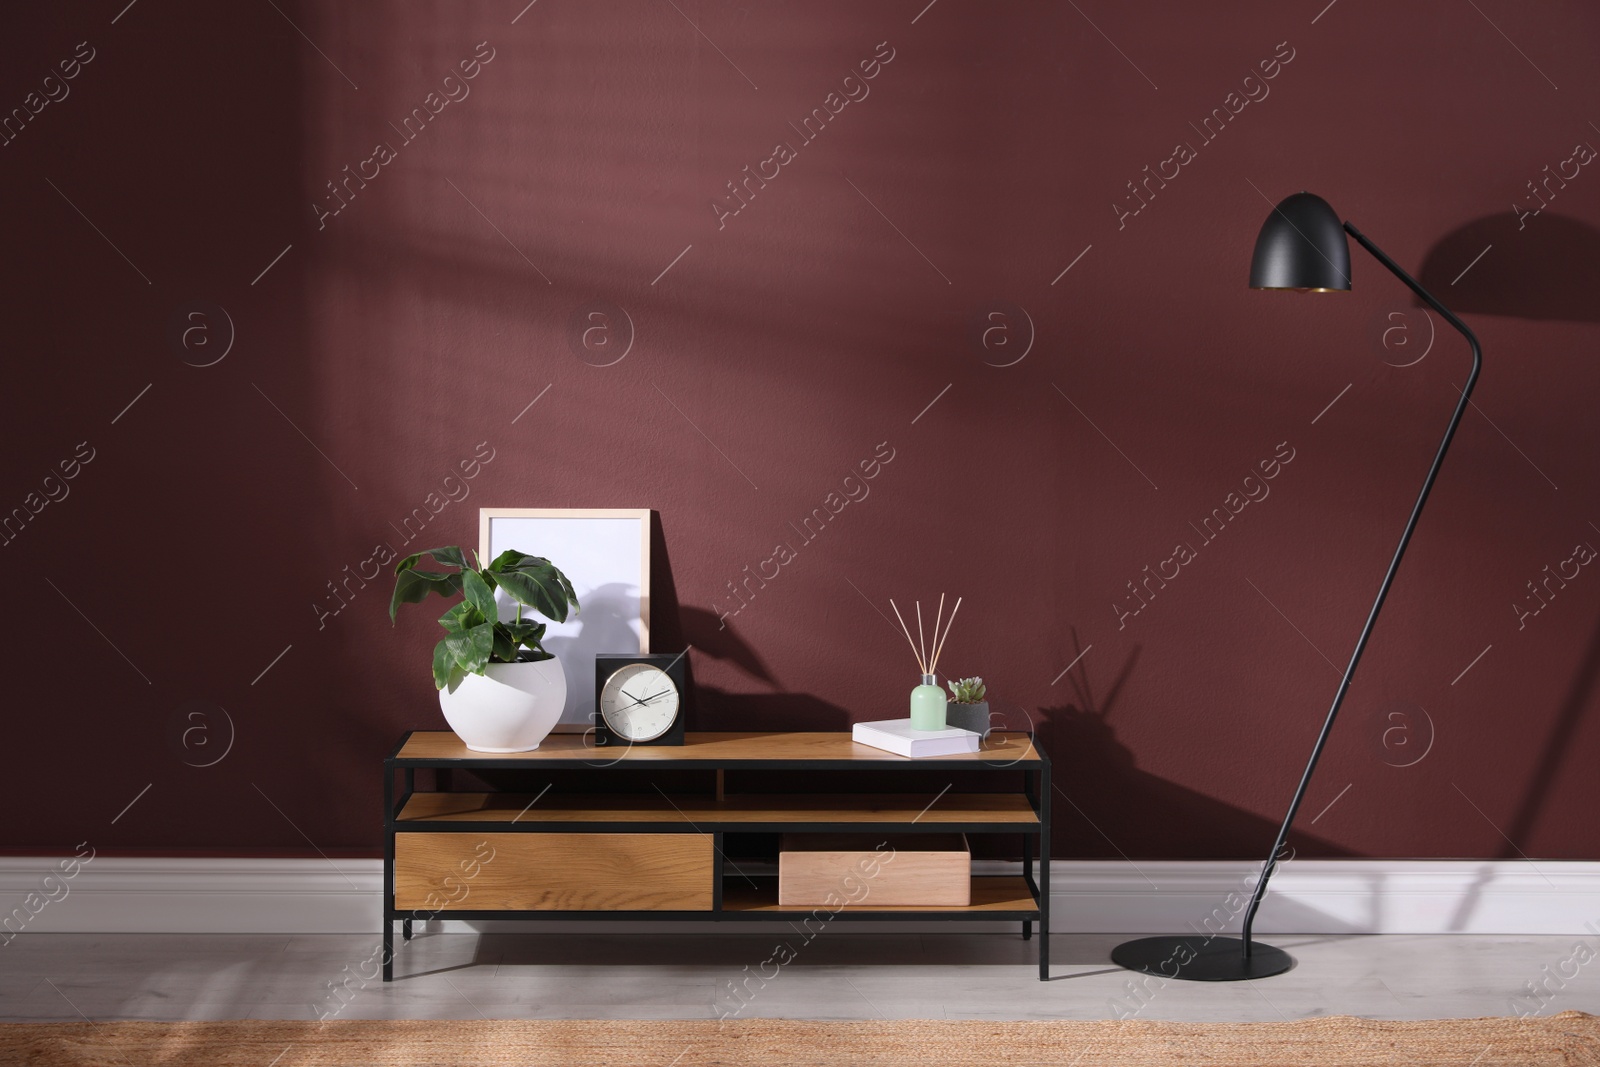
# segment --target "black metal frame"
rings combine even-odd
[[[1024,940],[1033,940],[1033,922],[1038,922],[1037,952],[1040,980],[1047,980],[1049,962],[1050,764],[1047,756],[1035,746],[1036,758],[1022,761],[951,760],[939,757],[897,760],[745,759],[662,758],[657,747],[648,763],[612,758],[589,763],[578,759],[547,762],[496,756],[461,759],[401,759],[398,755],[415,730],[403,735],[384,760],[384,879],[383,982],[393,980],[394,922],[401,922],[403,939],[410,940],[413,921],[439,917],[471,921],[498,919],[530,920],[781,921],[807,912],[724,910],[723,886],[730,878],[723,849],[725,833],[821,832],[876,833],[972,833],[1021,835],[1023,840],[1023,875],[1036,907],[1001,911],[853,910],[847,906],[829,917],[848,921],[1021,922]],[[398,816],[415,791],[415,771],[421,767],[443,772],[453,768],[480,770],[586,769],[605,774],[617,768],[627,771],[809,770],[814,771],[954,771],[977,772],[1016,769],[1023,772],[1023,792],[1039,821],[1027,826],[999,822],[939,823],[898,822],[866,823],[829,821],[764,823],[728,822],[697,817],[691,831],[713,835],[713,902],[709,911],[539,911],[442,909],[434,912],[395,909],[395,833],[684,833],[684,825],[670,822],[602,821],[524,823],[400,820]],[[396,801],[395,772],[403,773],[403,793]],[[1038,838],[1037,860],[1031,845]]]

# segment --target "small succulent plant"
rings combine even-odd
[[[954,702],[965,704],[974,704],[984,702],[986,695],[986,686],[980,676],[947,682]]]

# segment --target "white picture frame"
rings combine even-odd
[[[584,732],[594,726],[594,670],[596,653],[649,653],[650,536],[653,512],[649,509],[484,508],[480,508],[480,555],[486,564],[509,548],[548,559],[571,580],[580,607],[563,623],[548,620],[542,645],[561,661],[566,678],[567,700],[555,732]],[[503,618],[515,611],[502,605]]]

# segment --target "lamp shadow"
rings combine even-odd
[[[1600,228],[1547,210],[1527,211],[1539,202],[1529,198],[1520,207],[1466,223],[1440,239],[1426,255],[1420,274],[1421,283],[1457,312],[1489,314],[1539,321],[1600,322],[1600,302],[1593,297],[1600,285]],[[1516,813],[1506,831],[1507,843],[1500,849],[1499,860],[1515,858],[1545,809],[1549,795],[1568,755],[1571,741],[1600,680],[1600,627],[1598,623],[1579,661]],[[1452,915],[1451,930],[1465,930],[1494,873],[1494,864],[1486,863]]]
[[[1498,860],[1527,859],[1521,844],[1535,828],[1571,751],[1571,743],[1600,682],[1600,622],[1597,622],[1578,664],[1570,685],[1534,769],[1527,777],[1529,784],[1511,822],[1505,829],[1505,842],[1498,855]],[[1473,884],[1464,895],[1448,927],[1454,931],[1466,930],[1483,893],[1495,877],[1496,864],[1487,862],[1481,866]]]
[[[654,512],[651,527],[651,648],[659,653],[688,649],[687,663],[692,704],[686,726],[693,731],[762,730],[848,730],[851,720],[848,711],[809,694],[789,692],[737,693],[694,682],[694,662],[705,657],[727,662],[774,690],[781,690],[780,683],[759,652],[710,609],[679,602],[661,513]]]
[[[1500,859],[1517,859],[1518,849],[1513,843],[1524,839],[1534,829],[1551,787],[1558,778],[1563,764],[1571,751],[1571,742],[1600,681],[1600,622],[1598,622],[1588,642],[1535,769],[1528,777],[1532,785],[1507,829],[1508,840],[1501,850]]]
[[[1138,857],[1168,859],[1265,859],[1280,823],[1139,769],[1134,753],[1119,740],[1109,720],[1139,660],[1142,647],[1135,645],[1102,693],[1081,665],[1069,673],[1071,699],[1062,704],[1040,708],[1034,732],[1052,759],[1052,781],[1062,783],[1053,802],[1057,854],[1064,858],[1128,859],[1121,842],[1137,842]],[[1354,857],[1357,853],[1295,827],[1287,839],[1298,857]]]
[[[778,686],[778,680],[758,652],[731,627],[723,625],[716,612],[706,608],[688,606],[679,608],[676,613],[681,640],[704,656],[730,663],[755,679],[774,687]]]
[[[697,655],[727,662],[770,688],[763,692],[733,692],[717,686],[694,684],[691,728],[704,731],[840,731],[850,729],[852,719],[848,710],[809,693],[785,691],[758,651],[729,626],[724,625],[715,611],[687,605],[677,611],[684,639]]]
[[[1600,322],[1600,302],[1594,295],[1600,288],[1600,231],[1581,221],[1549,212],[1520,216],[1510,210],[1470,221],[1441,238],[1426,254],[1420,273],[1421,284],[1456,312],[1480,313],[1535,320],[1578,322]]]
[[[844,709],[802,693],[739,694],[694,682],[694,662],[706,657],[727,662],[774,690],[780,688],[777,678],[758,652],[731,627],[726,626],[714,610],[681,603],[676,590],[667,541],[660,512],[654,512],[651,527],[651,649],[659,653],[688,649],[686,661],[693,698],[687,728],[697,731],[740,729],[848,729],[850,720]]]

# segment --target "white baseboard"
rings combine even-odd
[[[1600,924],[1600,861],[1361,860],[1294,859],[1278,867],[1253,927],[1260,933],[1507,934],[1581,934]],[[1236,931],[1253,888],[1260,864],[1203,861],[1069,862],[1052,865],[1052,929],[1107,933],[1211,931],[1223,928]]]
[[[43,881],[56,867],[53,857],[0,857],[0,920],[12,915],[6,932],[98,933],[370,933],[381,928],[382,863],[376,860],[96,858],[67,882]],[[1594,933],[1600,925],[1600,862],[1576,861],[1293,860],[1278,869],[1254,927],[1258,933],[1448,933],[1521,935]],[[1237,928],[1258,866],[1232,861],[1059,861],[1052,865],[1052,931],[1059,933],[1156,933]],[[545,921],[531,923],[440,923],[430,929],[548,931],[618,929],[615,923]],[[629,923],[630,930],[702,931],[710,924]],[[832,923],[829,930],[910,929],[912,924]],[[1018,873],[1018,864],[978,861],[977,873]],[[947,933],[960,927],[929,926]]]
[[[39,910],[24,927],[26,932],[73,933],[320,933],[370,932],[381,929],[382,860],[193,858],[121,858],[97,856],[64,883],[67,894],[62,898],[55,858],[0,857],[0,921],[6,934],[17,930],[16,908],[28,915],[28,894],[39,894],[31,906]],[[53,894],[61,898],[39,907],[38,900]],[[57,873],[47,884],[45,875]]]

